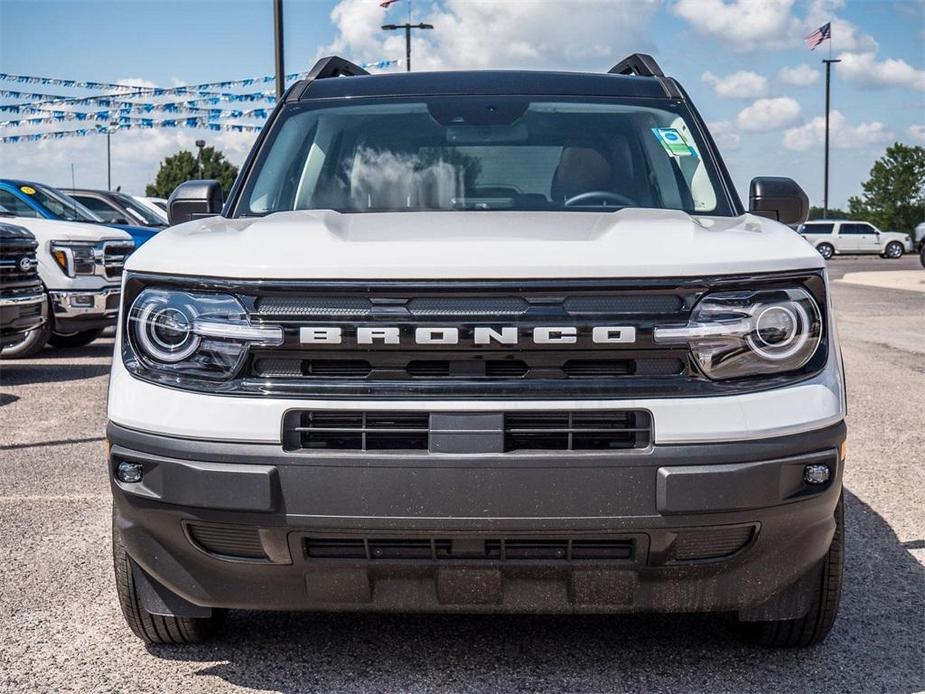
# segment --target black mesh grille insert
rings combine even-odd
[[[347,411],[321,412],[308,411],[294,414],[298,416],[298,424],[287,428],[285,435],[288,449],[341,450],[427,450],[429,438],[429,414],[412,412],[351,412]]]
[[[651,440],[651,416],[643,410],[608,411],[539,411],[503,413],[493,428],[467,432],[473,435],[499,435],[496,452],[502,452],[533,451],[604,451],[647,447]],[[394,450],[427,451],[431,444],[431,413],[408,411],[289,411],[285,417],[283,427],[284,449],[329,450],[384,451]],[[440,437],[453,431],[444,431],[445,423],[434,427],[433,436]],[[462,453],[467,452],[464,446],[453,450]]]
[[[566,361],[561,368],[568,377],[611,377],[631,375],[636,371],[636,365],[633,360],[625,359],[572,359]]]
[[[461,538],[329,538],[305,537],[302,542],[306,559],[336,559],[381,561],[394,560],[455,561],[503,561],[507,562],[550,561],[574,562],[587,561],[632,561],[636,555],[634,541],[629,538]]]
[[[504,419],[505,451],[530,450],[607,450],[643,448],[649,445],[651,433],[651,422],[648,413],[641,411],[614,411],[590,412],[528,412],[506,413]]]
[[[716,527],[694,528],[680,531],[674,545],[673,552],[674,559],[680,561],[715,559],[729,556],[741,550],[750,542],[754,532],[754,526],[736,526],[732,527]]]
[[[189,524],[188,529],[190,536],[194,542],[209,553],[229,557],[249,559],[267,559],[257,528],[243,528],[212,526],[193,524]]]

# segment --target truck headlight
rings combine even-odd
[[[142,291],[132,303],[127,316],[127,335],[132,349],[144,366],[149,369],[179,376],[184,375],[223,380],[233,377],[240,367],[250,346],[277,346],[283,343],[282,327],[251,324],[241,303],[233,296],[225,294],[181,291],[148,288]]]
[[[64,273],[69,277],[93,275],[95,271],[94,244],[90,243],[53,241],[50,247],[51,255]]]
[[[708,378],[718,380],[765,374],[774,374],[797,370],[806,365],[818,349],[822,336],[822,322],[820,309],[810,294],[801,288],[735,292],[721,292],[708,294],[696,305],[687,326],[655,328],[654,341],[666,344],[688,344],[699,367]]]

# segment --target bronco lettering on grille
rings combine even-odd
[[[573,326],[539,326],[523,331],[515,326],[493,327],[477,326],[467,330],[464,338],[459,327],[417,327],[411,335],[404,335],[400,327],[386,326],[344,328],[333,326],[304,326],[299,329],[301,344],[326,345],[339,345],[344,342],[345,330],[355,330],[356,343],[362,345],[401,345],[403,340],[419,345],[457,345],[464,341],[477,345],[518,345],[522,339],[537,345],[551,345],[574,344],[578,339],[578,328]],[[636,340],[636,328],[629,326],[592,326],[592,340],[593,344],[633,344]]]

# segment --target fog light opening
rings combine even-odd
[[[71,306],[81,308],[94,306],[94,297],[91,295],[73,295],[70,300]]]
[[[812,485],[821,485],[826,483],[830,480],[831,472],[829,466],[824,464],[813,464],[804,466],[803,478],[806,483]]]
[[[141,481],[143,477],[143,467],[140,463],[124,462],[120,462],[118,466],[116,474],[118,479],[122,482],[127,483],[136,483]]]

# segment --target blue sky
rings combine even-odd
[[[751,176],[788,174],[801,182],[815,203],[821,203],[822,177],[821,121],[824,99],[820,60],[828,55],[827,44],[810,53],[801,38],[823,22],[833,21],[833,53],[844,58],[833,81],[833,137],[831,205],[844,205],[850,195],[856,195],[873,162],[892,141],[925,144],[925,2],[919,0],[543,0],[413,0],[414,18],[433,22],[437,29],[415,43],[415,69],[517,67],[604,71],[630,51],[651,52],[667,72],[681,80],[712,129],[743,196]],[[270,74],[273,70],[272,0],[100,1],[0,0],[0,72],[102,81],[139,80],[162,87]],[[358,62],[403,57],[402,37],[378,31],[380,22],[403,20],[410,0],[401,0],[385,11],[376,0],[285,0],[287,71],[306,70],[319,55],[335,51]],[[0,174],[35,179],[69,186],[73,162],[79,186],[106,186],[105,137],[100,135],[38,143],[0,144]],[[241,162],[254,136],[248,134],[163,131],[124,131],[113,135],[113,184],[140,193],[163,157],[201,137],[225,150],[232,161]],[[61,88],[0,84],[0,88],[60,92]],[[0,126],[0,136],[15,132]]]

